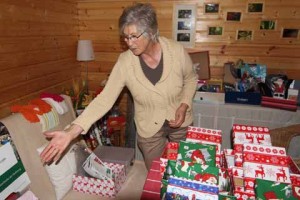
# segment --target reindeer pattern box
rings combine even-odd
[[[271,146],[271,140],[269,130],[270,129],[266,127],[250,126],[248,125],[234,124],[232,130],[233,141],[233,145],[235,153],[235,165],[241,167],[243,162],[243,158],[242,154],[243,150],[243,144],[247,143],[252,144],[258,144]]]
[[[285,148],[280,147],[259,145],[249,144],[244,144],[243,157],[244,161],[243,163],[244,175],[244,179],[245,183],[244,184],[245,188],[254,190],[255,179],[257,178],[284,183],[291,183],[288,165],[288,159]]]

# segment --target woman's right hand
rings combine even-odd
[[[84,130],[78,125],[72,125],[71,127],[63,131],[59,131],[47,132],[44,133],[45,137],[51,139],[50,143],[46,146],[44,150],[41,152],[40,157],[43,163],[46,163],[55,162],[60,159],[60,158],[62,154],[69,145],[73,139],[74,139]]]

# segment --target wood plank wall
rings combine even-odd
[[[191,0],[187,1],[167,0],[154,0],[150,1],[138,1],[141,2],[149,2],[153,4],[157,10],[160,31],[161,35],[168,37],[172,37],[172,26],[173,4],[196,4],[197,8],[197,12],[195,46],[191,51],[198,50],[207,50],[210,52],[211,72],[211,78],[223,79],[224,71],[223,67],[225,62],[235,62],[239,59],[243,59],[245,62],[254,63],[267,64],[267,73],[286,73],[291,79],[300,79],[300,43],[299,38],[291,39],[281,38],[282,28],[300,29],[300,1],[288,0],[212,0]],[[80,38],[93,40],[96,53],[96,61],[89,64],[89,80],[92,88],[98,87],[101,80],[105,79],[110,72],[118,56],[124,47],[120,44],[118,32],[118,19],[124,7],[132,4],[137,1],[118,0],[83,0],[78,1],[79,23]],[[237,30],[249,30],[253,30],[253,39],[250,41],[236,41]],[[247,7],[250,2],[264,3],[264,8],[262,13],[247,13]],[[215,14],[206,14],[204,11],[204,3],[219,3],[220,7],[219,13]],[[260,20],[275,20],[277,24],[275,30],[260,30]],[[208,26],[222,26],[224,31],[222,36],[208,36]],[[228,12],[242,12],[242,20],[239,22],[234,22],[226,21],[226,16]]]
[[[78,18],[76,1],[66,0],[28,0],[24,1],[20,0],[1,0],[0,3],[0,118],[10,114],[10,106],[14,104],[27,104],[28,100],[39,96],[42,91],[60,93],[65,89],[71,88],[72,79],[78,79],[81,75],[80,73],[81,67],[78,61],[76,61],[76,48],[78,37]]]

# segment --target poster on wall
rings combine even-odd
[[[183,44],[185,47],[190,48],[194,47],[195,43],[195,33],[196,13],[196,5],[190,4],[185,5],[181,4],[176,4],[175,6],[174,4],[173,15],[173,39]]]

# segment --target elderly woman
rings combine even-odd
[[[44,133],[46,137],[51,138],[51,141],[41,154],[41,158],[43,162],[57,161],[70,142],[81,134],[85,134],[93,123],[102,117],[110,110],[124,87],[126,86],[132,94],[135,109],[134,118],[137,130],[137,141],[145,159],[145,163],[148,170],[150,169],[151,163],[155,158],[160,157],[167,141],[172,141],[177,142],[185,139],[187,127],[192,124],[192,102],[193,96],[196,90],[197,76],[193,69],[193,67],[190,57],[181,44],[163,37],[159,36],[158,25],[155,11],[150,4],[136,4],[125,9],[119,19],[119,27],[120,33],[129,48],[126,52],[121,53],[111,73],[104,89],[89,105],[84,111],[72,124],[69,128],[63,131],[57,131]]]

